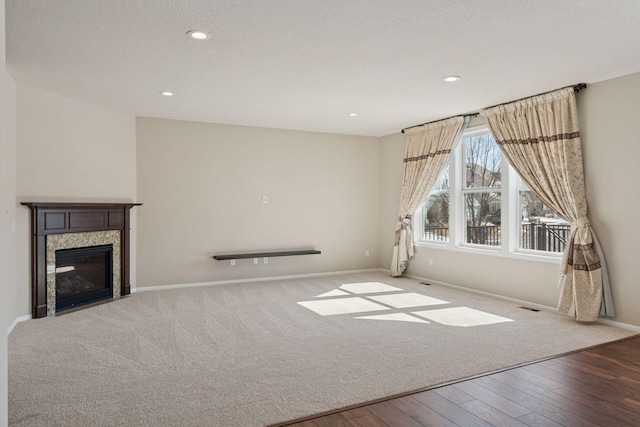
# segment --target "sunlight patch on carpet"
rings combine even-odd
[[[405,312],[397,312],[404,309],[414,310],[418,307],[436,306],[451,303],[447,301],[414,292],[397,292],[403,289],[378,282],[345,283],[338,288],[319,294],[314,298],[328,298],[319,300],[298,302],[298,304],[322,316],[346,314],[358,314],[386,310],[394,310],[386,314],[354,317],[354,319],[396,321],[429,324],[427,320],[449,326],[462,327],[478,326],[509,322],[514,320],[466,307],[461,307]],[[385,293],[385,295],[363,295]]]
[[[346,314],[359,313],[373,311],[389,310],[389,308],[360,297],[354,297],[352,298],[345,298],[325,300],[297,302],[302,306],[322,316],[342,314]]]
[[[513,320],[466,307],[451,308],[420,311],[411,313],[416,315],[433,321],[439,323],[450,326],[465,327],[485,325],[508,322],[512,322]]]
[[[315,298],[330,297],[341,296],[350,295],[352,295],[348,293],[340,290],[338,289],[334,289],[336,290],[329,291],[319,295],[315,296]]]
[[[426,306],[446,304],[450,302],[415,293],[400,293],[402,294],[382,295],[371,296],[367,298],[395,308],[402,308]]]
[[[355,317],[355,319],[375,320],[396,321],[406,322],[423,323],[431,323],[427,321],[410,315],[405,313],[392,313],[389,314]]]
[[[344,284],[339,288],[355,294],[376,293],[398,291],[402,291],[403,289],[388,285],[378,282],[365,282],[361,283]]]

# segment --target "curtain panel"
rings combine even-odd
[[[451,118],[411,128],[405,130],[405,149],[403,175],[398,220],[395,231],[395,237],[391,270],[392,276],[400,276],[414,256],[413,235],[411,228],[412,215],[424,201],[435,184],[438,177],[449,159],[456,142],[458,141],[464,126],[468,123],[468,118],[457,116]]]
[[[571,224],[571,233],[563,257],[559,286],[561,290],[557,310],[581,321],[596,321],[602,305],[603,291],[603,282],[607,284],[605,293],[610,296],[606,271],[603,267],[604,259],[598,252],[598,244],[588,219],[581,146],[575,97],[573,88],[566,88],[553,92],[490,108],[480,112],[503,153],[531,191],[548,207]],[[606,307],[611,309],[607,315],[613,315],[611,301],[607,301]]]

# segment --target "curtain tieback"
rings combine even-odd
[[[575,229],[584,225],[588,225],[590,224],[589,219],[585,216],[584,216],[570,223],[570,226]]]
[[[401,216],[399,217],[399,221],[402,227],[402,228],[406,228],[406,227],[411,225],[411,221],[412,217],[411,215],[407,215],[405,216]]]
[[[585,216],[570,223],[571,228],[571,232],[567,246],[564,252],[562,261],[561,266],[561,274],[558,286],[559,287],[561,286],[565,278],[568,271],[569,261],[571,254],[572,256],[574,241],[574,237],[579,227],[590,224],[589,219]]]

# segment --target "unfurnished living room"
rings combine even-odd
[[[635,128],[640,112],[640,5],[634,0],[442,1],[1,0],[0,157],[0,316],[0,347],[0,426],[398,426],[640,426],[640,301],[638,195],[640,145]]]

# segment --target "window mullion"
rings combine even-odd
[[[450,222],[453,226],[450,229],[450,245],[456,247],[461,245],[464,238],[463,219],[462,200],[463,196],[462,191],[462,184],[463,180],[462,175],[462,163],[465,142],[461,142],[453,154],[453,166],[450,170],[450,199],[452,204],[450,208]]]
[[[517,204],[518,199],[517,194],[517,175],[510,166],[507,159],[503,155],[503,162],[501,166],[504,179],[502,181],[503,186],[502,201],[503,210],[501,215],[503,239],[503,253],[508,254],[514,252],[518,246],[518,240],[517,225],[519,222],[517,217],[518,213]]]
[[[424,205],[421,205],[417,212],[414,214],[413,218],[412,227],[413,241],[416,242],[423,240],[425,235],[424,228],[425,221],[424,214]]]

